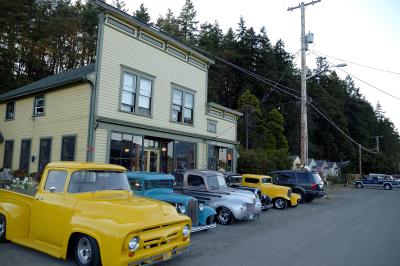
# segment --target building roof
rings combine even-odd
[[[324,165],[325,160],[315,160],[315,164],[316,163],[318,167],[322,167],[323,163]]]
[[[91,64],[86,66],[75,69],[68,71],[61,72],[57,74],[47,77],[37,81],[15,89],[0,95],[0,102],[27,95],[46,90],[63,85],[75,82],[81,80],[85,80],[86,76],[95,70],[95,64]]]
[[[332,168],[334,166],[335,162],[328,161],[327,163],[327,167],[330,168]]]
[[[205,61],[210,64],[216,63],[208,56],[204,55],[204,51],[199,51],[201,50],[195,47],[192,47],[187,43],[179,39],[178,38],[163,31],[159,28],[148,24],[141,20],[135,17],[130,15],[115,7],[106,3],[105,1],[101,0],[96,0],[95,3],[99,8],[101,10],[110,13],[115,16],[119,18],[134,24],[140,28],[144,29],[150,33],[182,49],[189,51],[193,55]]]
[[[238,116],[243,116],[243,113],[237,111],[221,105],[213,102],[209,102],[206,104],[210,107],[218,109],[231,114]]]

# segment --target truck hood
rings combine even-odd
[[[143,194],[143,196],[148,197],[162,201],[168,202],[171,203],[178,203],[186,205],[190,200],[196,200],[192,197],[181,194],[175,193],[174,191],[167,189],[150,189]]]
[[[270,189],[274,189],[276,191],[281,191],[281,193],[286,194],[287,194],[289,189],[291,188],[288,187],[279,185],[271,184],[263,184],[263,188],[268,189],[266,190]]]
[[[228,188],[220,188],[210,189],[209,192],[214,193],[221,193],[223,198],[224,197],[235,199],[240,199],[246,203],[253,204],[255,203],[255,194],[249,191],[244,190],[240,189],[231,188],[227,187]]]
[[[99,191],[98,192],[84,193],[78,196],[75,210],[83,216],[100,219],[109,219],[121,224],[126,224],[133,225],[137,228],[140,228],[152,226],[160,224],[181,222],[189,219],[185,216],[179,215],[176,210],[175,207],[167,203],[156,200],[133,195],[130,191]]]

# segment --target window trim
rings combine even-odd
[[[63,150],[63,141],[64,137],[74,137],[75,139],[74,147],[74,151],[73,160],[71,161],[75,161],[76,160],[77,148],[77,143],[78,135],[76,134],[65,134],[67,135],[62,135],[61,138],[60,156],[60,161],[64,161],[62,160]]]
[[[7,102],[6,105],[5,120],[6,121],[10,121],[15,120],[15,116],[16,102],[14,101],[10,101],[12,102]],[[10,117],[8,116],[9,112],[8,111],[8,107],[11,103],[13,107],[12,117]]]
[[[168,53],[178,58],[187,62],[188,58],[188,54],[179,49],[174,47],[175,46],[167,45],[166,50]]]
[[[4,141],[3,159],[3,161],[2,167],[5,168],[6,168],[5,165],[5,161],[6,155],[5,157],[6,149],[6,144],[7,142],[11,142],[12,144],[11,158],[10,163],[10,168],[8,168],[12,170],[13,162],[15,143],[15,140],[13,139],[8,139]]]
[[[165,46],[165,42],[151,35],[146,32],[142,31],[140,31],[138,35],[140,40],[141,40],[159,49],[164,50]],[[162,46],[160,46],[155,43],[158,43]],[[144,35],[144,39],[143,37]]]
[[[28,174],[29,172],[31,160],[32,146],[32,140],[31,138],[27,138],[25,139],[21,139],[20,149],[19,168],[20,172],[21,170],[21,161],[23,153],[22,152],[22,142],[24,141],[28,141],[28,140],[30,141],[30,145],[28,159]]]
[[[217,132],[217,121],[215,120],[207,119],[207,132],[216,134]],[[213,131],[209,130],[209,127],[208,127],[210,123],[214,124],[215,126],[215,131]]]
[[[117,30],[122,31],[122,32],[130,35],[136,37],[138,32],[136,28],[129,25],[113,17],[109,16],[107,16],[106,22],[108,26],[110,26],[116,29]],[[128,31],[130,30],[134,31],[132,32]]]
[[[189,55],[188,61],[191,65],[195,66],[203,70],[207,70],[207,64],[204,62],[194,57],[190,56]]]
[[[124,65],[121,65],[120,83],[119,92],[119,98],[118,111],[124,113],[142,116],[144,117],[153,118],[154,102],[154,93],[155,83],[156,77],[150,74],[145,73],[135,69],[129,67]],[[122,102],[124,75],[125,72],[136,76],[136,87],[134,103],[134,111],[132,112],[126,111],[121,108]],[[150,114],[148,115],[139,112],[139,107],[140,85],[140,79],[142,78],[147,79],[151,81],[152,82],[151,86],[150,107]]]
[[[170,114],[169,118],[171,123],[174,123],[182,125],[190,126],[194,127],[195,121],[195,105],[196,101],[195,99],[196,95],[196,91],[193,90],[179,85],[174,83],[171,83],[171,92],[170,97],[171,95],[170,102]],[[181,103],[182,111],[182,121],[176,121],[172,120],[173,100],[173,93],[174,89],[182,91],[182,99]],[[184,123],[184,102],[185,94],[191,94],[193,97],[192,119],[192,123],[191,124],[187,123]]]
[[[34,96],[33,101],[33,115],[31,116],[36,117],[44,116],[46,112],[45,113],[46,105],[46,99],[44,94],[40,94],[42,95],[38,95]],[[37,109],[36,103],[36,99],[39,97],[43,97],[43,113],[40,114],[36,113],[36,107]]]

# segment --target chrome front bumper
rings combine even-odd
[[[200,226],[192,227],[192,233],[206,230],[214,228],[216,228],[216,223],[212,224],[203,226]]]
[[[128,263],[128,266],[135,266],[152,265],[160,263],[171,259],[184,253],[186,253],[192,250],[192,246],[185,246],[187,247],[173,249],[172,251],[167,252],[157,255],[140,260]]]

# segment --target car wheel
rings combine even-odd
[[[311,197],[306,197],[305,202],[309,203],[313,201],[315,199]]]
[[[393,187],[389,184],[385,184],[384,187],[385,190],[391,190],[392,188]]]
[[[274,200],[274,204],[273,202],[274,208],[281,210],[285,209],[287,206],[287,200],[282,198],[277,198],[275,199]]]
[[[224,207],[220,207],[217,212],[217,219],[218,223],[222,224],[223,225],[227,225],[231,224],[234,220],[234,217],[232,213],[228,208]]]
[[[96,240],[93,238],[86,235],[81,235],[76,238],[74,249],[74,254],[75,260],[79,266],[100,266],[101,264],[100,253],[98,245]]]
[[[293,193],[296,193],[300,195],[301,197],[300,201],[298,202],[300,203],[304,203],[306,195],[304,191],[300,190],[294,190]]]
[[[363,185],[360,183],[356,183],[356,188],[363,188]]]
[[[5,242],[6,240],[6,221],[5,216],[1,215],[0,216],[0,243]]]

